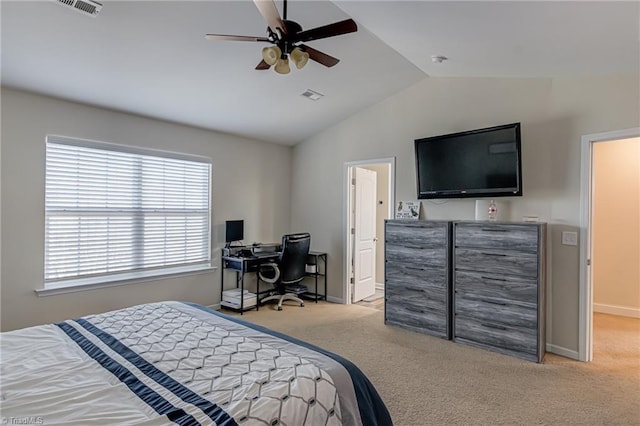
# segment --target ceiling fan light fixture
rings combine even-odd
[[[288,58],[284,57],[279,59],[278,60],[274,68],[275,71],[280,74],[287,74],[290,72],[290,68]]]
[[[275,64],[280,58],[282,53],[280,48],[277,46],[269,46],[271,47],[266,47],[262,49],[262,55],[263,59],[267,64],[271,66]]]
[[[290,56],[292,60],[298,69],[302,69],[307,63],[309,59],[309,54],[301,49],[297,47],[296,47],[291,51]]]

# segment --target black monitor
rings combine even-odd
[[[244,240],[244,220],[231,220],[226,222],[226,235],[225,240],[228,247],[232,242]]]

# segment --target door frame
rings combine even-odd
[[[593,358],[593,284],[592,269],[590,264],[592,257],[592,238],[593,158],[593,147],[595,143],[631,138],[640,137],[640,127],[585,135],[581,138],[581,175],[580,198],[580,262],[579,295],[579,321],[578,354],[580,361],[590,362]]]
[[[351,304],[351,293],[350,278],[352,274],[352,240],[349,233],[352,223],[351,213],[352,199],[351,182],[354,168],[378,164],[389,164],[389,217],[393,218],[395,202],[395,169],[396,157],[389,157],[376,159],[345,162],[343,169],[343,252],[343,285],[342,298],[343,304]],[[379,237],[378,241],[382,241],[384,246],[384,238]],[[377,249],[382,249],[378,246]]]

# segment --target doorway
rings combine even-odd
[[[395,157],[344,163],[344,198],[343,221],[344,251],[345,255],[344,264],[343,303],[350,304],[362,300],[370,302],[382,300],[384,292],[384,220],[393,217],[395,185]],[[371,180],[375,182],[371,188]]]
[[[603,315],[615,315],[621,318],[640,318],[640,267],[637,261],[640,254],[640,128],[582,136],[582,143],[580,278],[579,322],[579,342],[578,353],[580,361],[593,361],[594,335],[594,323],[603,324]]]

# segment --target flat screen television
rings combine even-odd
[[[240,241],[244,239],[244,220],[230,220],[226,222],[226,226],[225,241],[228,248],[232,242]]]
[[[415,140],[415,147],[417,190],[418,199],[470,198],[516,196],[522,196],[521,151],[521,143],[520,122],[499,126],[424,138]]]

